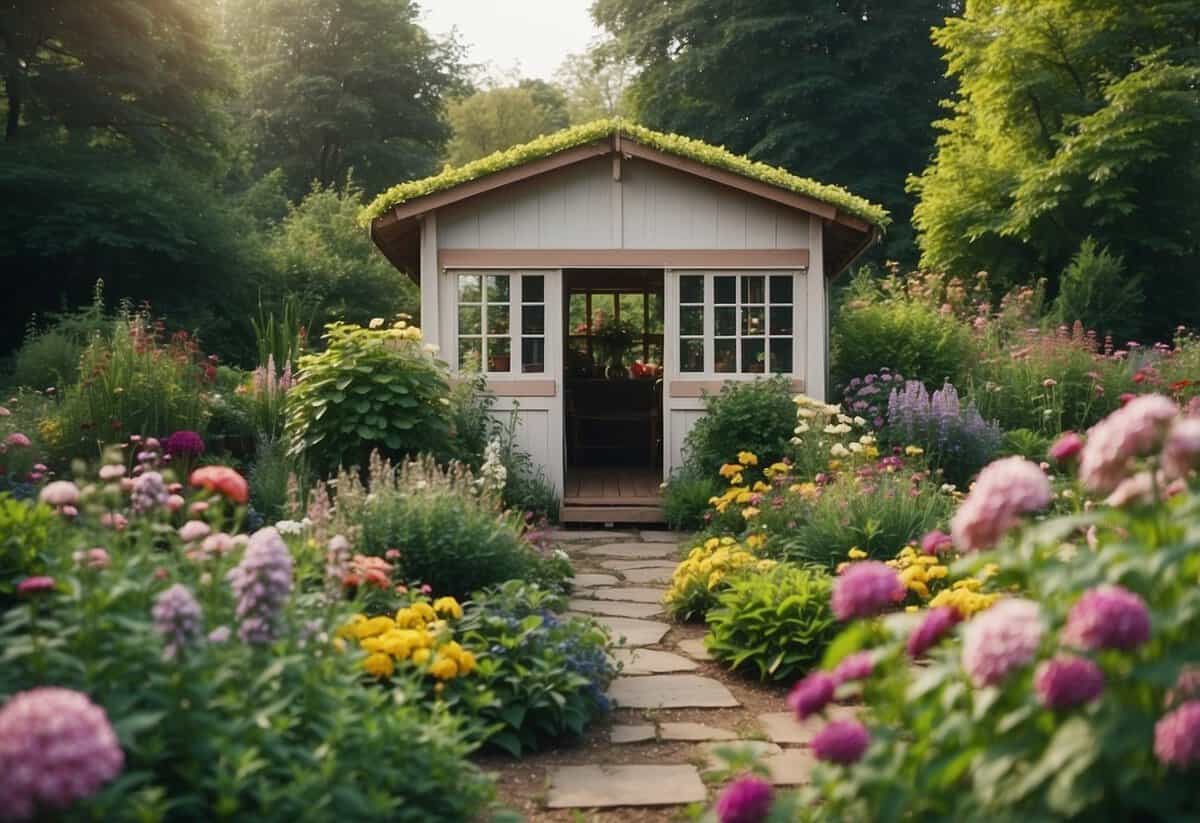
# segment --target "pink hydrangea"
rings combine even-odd
[[[100,479],[106,481],[117,480],[124,476],[126,470],[123,465],[115,464],[106,464],[99,469],[98,475]]]
[[[1171,427],[1167,435],[1162,455],[1161,465],[1164,476],[1168,479],[1185,478],[1192,469],[1200,463],[1200,418],[1188,417],[1177,420]]]
[[[961,614],[951,606],[941,606],[929,610],[919,626],[909,635],[906,646],[909,656],[915,659],[923,656],[931,648],[961,620]]]
[[[20,432],[13,432],[5,438],[4,443],[9,446],[25,448],[31,447],[32,443],[29,437]]]
[[[1034,687],[1042,706],[1054,710],[1068,709],[1095,700],[1104,690],[1104,676],[1102,670],[1092,661],[1084,658],[1071,656],[1062,656],[1042,663],[1035,672]]]
[[[828,723],[811,741],[811,747],[815,756],[823,761],[844,765],[850,765],[860,760],[870,744],[870,735],[863,724],[854,720],[839,720]]]
[[[870,676],[873,670],[873,654],[868,651],[861,651],[850,655],[843,659],[832,672],[832,677],[838,685],[849,682],[866,679]]]
[[[1150,394],[1135,398],[1092,427],[1080,456],[1079,478],[1092,491],[1106,493],[1112,491],[1128,473],[1132,458],[1152,453],[1161,443],[1169,425],[1179,414],[1179,408],[1172,400],[1162,395]]]
[[[1039,606],[1031,600],[1012,598],[1002,600],[969,622],[963,633],[962,663],[971,681],[978,687],[992,686],[1001,682],[1011,673],[1029,664],[1037,654],[1043,632]]]
[[[833,612],[840,621],[874,616],[904,599],[905,587],[894,569],[878,561],[861,561],[849,565],[835,580],[831,600]]]
[[[181,527],[178,532],[181,539],[186,543],[193,543],[202,540],[211,534],[211,527],[203,521],[197,520],[190,520]]]
[[[1021,515],[1042,509],[1051,502],[1052,492],[1049,481],[1039,466],[1023,458],[1014,456],[994,461],[981,471],[975,484],[951,521],[951,532],[954,543],[960,550],[971,551],[991,548],[1009,530],[1019,523]]]
[[[166,641],[164,657],[172,660],[182,650],[196,641],[202,634],[202,625],[203,613],[200,605],[188,588],[182,584],[177,583],[162,592],[156,597],[152,612],[155,629]]]
[[[1200,700],[1190,700],[1162,717],[1155,725],[1154,751],[1157,758],[1162,764],[1183,769],[1192,767],[1200,763]]]
[[[166,439],[165,449],[168,454],[175,456],[194,458],[204,453],[205,449],[205,444],[203,439],[196,431],[182,430],[173,433]]]
[[[1084,650],[1115,649],[1129,651],[1145,643],[1150,637],[1150,616],[1144,601],[1134,593],[1117,585],[1102,585],[1085,592],[1070,610],[1063,632],[1063,639],[1068,644]]]
[[[718,798],[715,810],[719,823],[760,823],[765,820],[771,811],[775,790],[770,782],[754,776],[742,776],[725,787]]]
[[[926,555],[938,555],[950,551],[953,547],[953,538],[938,528],[927,533],[922,539],[921,544],[922,552]]]
[[[66,819],[63,814],[73,803],[91,796],[120,773],[124,763],[124,756],[114,731],[103,709],[93,703],[85,694],[64,688],[42,687],[16,694],[0,710],[0,796],[3,800],[0,816],[23,821],[43,814],[49,819]]]
[[[241,562],[227,574],[227,578],[237,601],[236,614],[239,621],[238,636],[247,643],[262,644],[273,642],[278,636],[280,620],[283,608],[292,590],[292,558],[285,542],[274,528],[266,527],[258,531],[251,537]]]
[[[838,684],[834,676],[826,672],[813,672],[794,686],[787,699],[787,705],[796,714],[798,719],[802,720],[823,710],[833,698]]]
[[[1051,459],[1060,462],[1066,461],[1077,456],[1083,448],[1084,440],[1077,432],[1069,431],[1062,434],[1049,450],[1048,455]]]
[[[49,483],[39,492],[39,501],[48,505],[56,507],[72,506],[78,504],[80,497],[80,490],[73,482],[60,480]]]

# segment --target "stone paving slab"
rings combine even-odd
[[[580,573],[569,579],[570,583],[577,588],[618,585],[620,581],[617,577],[608,574],[588,573]]]
[[[550,771],[550,787],[546,803],[548,808],[592,808],[626,806],[675,805],[702,802],[707,798],[706,789],[695,767],[688,765],[639,765],[606,766],[594,765],[557,767]]]
[[[627,582],[634,583],[659,583],[666,584],[671,582],[675,568],[675,565],[665,567],[652,567],[622,570],[621,573]]]
[[[572,615],[589,617],[610,629],[615,645],[629,647],[651,645],[658,643],[671,628],[669,624],[653,621],[612,616],[593,615],[576,612],[567,612]]]
[[[645,603],[661,604],[666,593],[665,588],[655,587],[624,586],[608,588],[596,588],[591,591],[590,596],[596,599]]]
[[[590,540],[606,539],[611,540],[633,539],[635,536],[632,532],[603,530],[585,530],[553,529],[546,534],[555,541]]]
[[[613,558],[634,559],[663,558],[674,555],[676,550],[674,546],[667,544],[661,544],[634,542],[614,542],[596,545],[580,546],[577,551],[584,554]]]
[[[699,749],[703,756],[704,764],[703,772],[714,771],[726,768],[727,762],[718,752],[727,750],[748,751],[755,760],[763,761],[767,757],[781,754],[783,750],[780,746],[769,741],[753,740],[736,740],[731,742],[710,742],[701,744]]]
[[[714,659],[705,646],[703,637],[680,640],[676,645],[679,650],[696,660],[701,661],[709,661]]]
[[[687,540],[687,535],[678,532],[657,530],[644,530],[639,532],[640,538],[644,541],[658,543],[668,543],[676,545]]]
[[[573,598],[568,601],[568,608],[574,611],[600,615],[631,618],[647,618],[661,613],[664,607],[657,604],[616,601],[608,601],[578,598]]]
[[[602,561],[599,565],[604,568],[623,572],[630,569],[653,568],[660,568],[675,569],[676,563],[660,558],[644,558],[642,559],[619,559]]]
[[[738,734],[733,731],[700,723],[688,722],[663,722],[659,728],[659,736],[662,740],[673,741],[731,741],[738,739]]]
[[[706,772],[721,770],[727,767],[725,759],[716,753],[720,750],[731,749],[748,750],[754,758],[768,769],[773,784],[793,786],[806,783],[816,759],[810,750],[805,748],[783,748],[774,742],[753,740],[744,740],[735,742],[712,742],[703,744],[700,748],[703,755],[705,764],[702,770]]]
[[[610,742],[614,744],[625,744],[651,741],[656,739],[655,726],[647,724],[637,725],[613,725],[610,730]]]
[[[811,740],[829,721],[821,715],[811,716],[802,721],[797,720],[796,716],[790,712],[760,714],[757,720],[769,739],[775,743],[797,745],[807,745]],[[829,720],[839,720],[856,719],[857,711],[854,707],[834,705],[825,709]]]
[[[697,663],[687,658],[670,652],[648,649],[617,649],[613,651],[612,657],[615,661],[623,664],[622,674],[627,675],[659,674],[677,672],[693,671],[699,668]]]
[[[661,675],[629,676],[618,676],[610,686],[608,695],[623,708],[713,708],[736,707],[741,705],[725,685],[714,679],[692,674],[665,674]]]

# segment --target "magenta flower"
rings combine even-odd
[[[182,430],[173,433],[167,438],[164,446],[167,453],[173,456],[180,457],[195,458],[203,454],[205,450],[205,443],[203,439],[196,431]]]
[[[850,564],[835,581],[831,599],[834,615],[841,620],[874,616],[902,600],[905,595],[905,587],[894,570],[883,563],[876,561],[864,561]]]
[[[1002,600],[967,624],[963,636],[962,663],[973,684],[980,688],[1000,683],[1011,673],[1029,664],[1036,656],[1043,632],[1043,628],[1038,605],[1026,599],[1013,598]]]
[[[950,535],[938,529],[929,532],[922,538],[921,545],[922,550],[925,555],[938,555],[950,551],[953,547],[953,541]]]
[[[828,723],[810,742],[814,754],[819,760],[844,765],[850,765],[860,760],[870,743],[870,736],[864,725],[854,720],[841,720]]]
[[[728,784],[722,791],[716,803],[716,812],[719,823],[762,823],[770,812],[774,796],[774,790],[772,784],[765,780],[752,776],[743,776]]]
[[[13,432],[6,437],[4,441],[6,445],[16,447],[29,448],[32,444],[30,438],[24,434],[19,432]]]
[[[41,687],[14,695],[0,710],[0,797],[4,801],[0,814],[9,819],[27,820],[43,814],[49,819],[64,819],[62,813],[75,802],[91,796],[120,773],[124,763],[124,756],[114,731],[103,709],[96,705],[84,693],[57,687]]]
[[[942,606],[930,609],[919,626],[909,636],[906,647],[909,656],[915,659],[921,657],[955,626],[961,619],[960,613],[952,607]]]
[[[17,594],[22,595],[31,595],[51,591],[55,588],[55,578],[43,575],[27,577],[17,585],[16,590]]]
[[[1161,718],[1155,725],[1154,753],[1162,764],[1179,768],[1188,768],[1200,763],[1200,700],[1190,700]]]
[[[1042,509],[1052,500],[1052,493],[1049,481],[1042,470],[1035,464],[1023,458],[1013,456],[995,461],[983,469],[971,491],[952,519],[951,528],[954,544],[961,550],[971,551],[991,548],[1009,530],[1019,523],[1021,515]]]
[[[176,583],[156,596],[152,612],[156,631],[167,640],[163,657],[169,660],[174,658],[181,650],[195,642],[202,634],[202,609],[189,589],[182,584]]]
[[[274,528],[266,527],[258,531],[251,537],[241,562],[228,573],[227,577],[237,601],[236,612],[239,622],[238,635],[245,642],[255,644],[272,643],[278,636],[282,610],[292,590],[292,558],[286,544]]]
[[[1084,446],[1084,440],[1077,432],[1069,431],[1062,434],[1050,448],[1048,454],[1051,459],[1057,462],[1064,462],[1077,456],[1082,450]]]
[[[1134,398],[1091,428],[1088,439],[1081,452],[1079,472],[1080,478],[1089,489],[1098,492],[1111,492],[1127,474],[1130,462],[1133,458],[1150,453],[1158,447],[1166,433],[1169,425],[1179,414],[1179,408],[1172,400],[1162,395],[1150,394]]]
[[[1093,701],[1100,696],[1104,688],[1104,676],[1102,670],[1092,661],[1085,658],[1069,656],[1062,656],[1042,663],[1037,669],[1034,678],[1034,688],[1042,705],[1053,710],[1064,710]]]
[[[1070,610],[1063,633],[1063,641],[1083,650],[1116,649],[1131,651],[1146,642],[1150,635],[1150,616],[1144,601],[1137,595],[1122,587],[1113,585],[1102,585],[1085,592]]]
[[[833,671],[831,676],[838,685],[849,682],[866,679],[870,676],[873,670],[873,657],[870,651],[862,651],[850,655],[843,659]]]
[[[787,706],[802,720],[823,710],[828,703],[832,700],[838,684],[834,676],[825,672],[813,672],[794,686],[787,699]]]

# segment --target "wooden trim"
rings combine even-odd
[[[508,380],[496,379],[488,381],[488,389],[498,397],[555,397],[557,393],[557,382],[553,379],[540,380],[534,379],[524,379]]]
[[[602,140],[569,149],[519,166],[511,167],[459,185],[403,203],[395,207],[391,213],[396,220],[401,220],[469,198],[532,177],[610,153],[613,149],[610,141]]]
[[[626,155],[646,160],[706,179],[766,199],[828,219],[835,219],[838,213],[837,208],[813,198],[748,177],[655,149],[636,142],[632,139],[626,139],[622,144],[622,152]]]
[[[810,255],[808,249],[529,249],[459,249],[439,249],[439,263],[443,269],[590,268],[686,268],[697,269],[718,268],[798,270],[808,268]]]
[[[737,378],[733,377],[714,380],[690,379],[679,379],[671,380],[668,384],[668,396],[675,398],[696,398],[701,397],[705,394],[714,394],[719,393],[726,382],[744,382],[748,379],[756,378],[764,375],[739,375]],[[792,391],[804,392],[805,383],[803,379],[796,378],[791,380]]]
[[[665,517],[662,508],[657,506],[579,506],[561,505],[559,519],[560,523],[637,523],[658,524],[665,523]]]

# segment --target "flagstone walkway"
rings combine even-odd
[[[588,616],[608,626],[618,644],[613,657],[623,668],[608,692],[617,705],[609,723],[594,727],[580,744],[535,754],[518,760],[486,757],[481,765],[497,777],[500,803],[523,813],[529,821],[672,821],[682,819],[689,806],[704,807],[721,787],[711,773],[722,766],[716,751],[733,746],[752,746],[779,786],[804,783],[813,761],[807,745],[817,728],[799,724],[786,712],[784,687],[766,687],[729,673],[712,661],[703,648],[704,625],[675,625],[666,618],[661,601],[686,537],[664,531],[564,531],[554,533],[575,564],[575,589],[568,605],[571,613]]]

